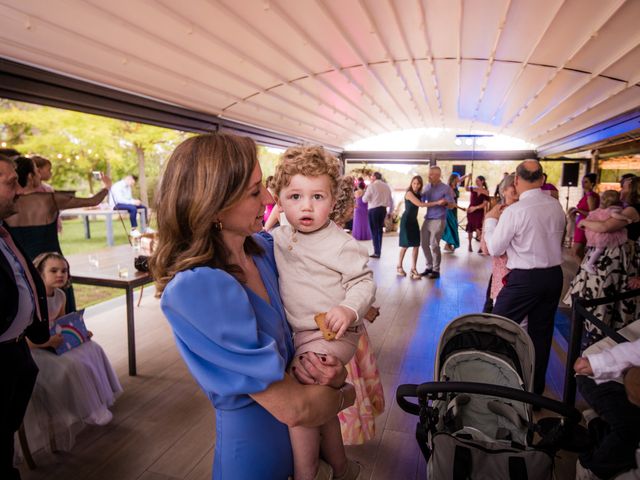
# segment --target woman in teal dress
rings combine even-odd
[[[417,218],[419,207],[426,207],[425,203],[421,202],[420,198],[423,187],[423,180],[421,176],[414,176],[409,187],[406,192],[405,197],[405,209],[400,221],[400,228],[399,241],[400,247],[399,258],[397,268],[397,274],[401,276],[406,276],[406,272],[403,268],[403,263],[406,252],[408,248],[412,247],[412,267],[410,271],[410,278],[414,280],[420,280],[421,276],[417,269],[417,261],[419,253],[420,241],[420,230]]]
[[[263,184],[255,143],[249,138],[223,134],[193,136],[177,147],[166,164],[157,204],[159,242],[150,263],[161,300],[161,307],[173,330],[178,349],[193,376],[216,409],[216,434],[213,473],[215,480],[286,479],[294,472],[287,425],[318,426],[355,401],[353,386],[343,385],[347,373],[336,358],[306,354],[298,368],[288,373],[287,368],[294,352],[291,335],[280,298],[272,243],[256,233],[261,230],[265,208],[273,200]]]
[[[458,185],[460,181],[460,176],[457,172],[453,172],[449,177],[448,186],[453,190],[456,206],[456,208],[451,209],[447,209],[445,229],[442,238],[442,240],[446,243],[445,247],[445,251],[452,252],[460,246],[458,231],[457,205],[460,194],[459,192]]]

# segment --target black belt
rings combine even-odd
[[[12,339],[6,340],[0,342],[0,345],[13,344],[19,343],[21,341],[25,338],[25,334],[23,333],[19,335],[19,336]]]

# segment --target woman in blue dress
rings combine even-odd
[[[336,412],[354,403],[354,388],[344,384],[346,373],[336,358],[307,355],[299,368],[289,374],[286,370],[294,351],[291,335],[280,298],[272,245],[267,239],[255,234],[261,230],[264,210],[273,199],[264,186],[253,140],[232,135],[214,134],[192,137],[178,146],[167,163],[157,201],[159,243],[150,263],[161,300],[161,307],[173,330],[178,348],[191,373],[216,408],[216,434],[213,475],[216,480],[287,479],[293,472],[291,448],[287,426],[295,425],[318,426],[335,416]]]

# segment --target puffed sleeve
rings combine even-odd
[[[248,394],[263,391],[272,383],[283,379],[286,362],[281,354],[275,339],[263,332],[259,327],[255,312],[246,292],[234,277],[221,270],[203,267],[181,272],[169,283],[162,296],[161,307],[172,327],[180,351],[191,372],[206,393],[215,396],[228,396]]]

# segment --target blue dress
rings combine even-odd
[[[205,267],[196,268],[178,273],[168,284],[162,295],[161,307],[173,330],[178,348],[192,375],[216,408],[216,438],[213,471],[213,477],[217,480],[287,479],[294,471],[288,428],[252,399],[249,394],[263,391],[272,383],[283,379],[285,370],[294,353],[293,343],[279,294],[277,274],[272,245],[262,237],[253,236],[265,251],[264,255],[253,257],[270,299],[270,304],[222,270]]]

